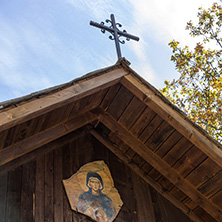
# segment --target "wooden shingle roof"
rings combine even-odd
[[[193,123],[179,110],[174,106],[153,87],[132,70],[125,59],[121,59],[118,63],[113,66],[94,72],[68,83],[18,99],[2,103],[0,113],[0,172],[17,159],[40,148],[45,145],[71,132],[88,125],[87,130],[129,166],[148,183],[180,209],[194,221],[222,221],[222,146]]]

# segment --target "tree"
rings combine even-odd
[[[222,142],[222,62],[221,58],[222,52],[222,40],[221,36],[222,16],[222,7],[215,3],[213,3],[212,7],[206,10],[200,7],[198,13],[198,24],[194,25],[192,21],[187,23],[186,29],[190,31],[190,34],[193,38],[197,36],[202,38],[202,43],[198,42],[193,50],[190,50],[188,46],[180,47],[180,43],[174,40],[169,43],[169,45],[172,50],[172,54],[171,61],[175,62],[176,70],[180,73],[180,77],[176,80],[170,81],[165,80],[165,86],[161,91],[170,101],[187,114],[190,119],[204,129],[211,135],[220,142]],[[212,48],[206,48],[210,46]]]

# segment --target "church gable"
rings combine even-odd
[[[221,145],[210,138],[201,130],[192,123],[165,99],[151,86],[143,80],[123,61],[110,68],[96,72],[55,90],[29,98],[25,101],[18,102],[8,106],[0,112],[1,126],[0,139],[0,172],[4,173],[18,167],[28,160],[37,161],[36,157],[49,152],[68,141],[72,141],[86,133],[95,141],[97,141],[117,156],[118,161],[131,169],[135,174],[133,178],[139,177],[143,179],[139,186],[145,183],[151,185],[159,193],[193,221],[222,221],[221,205],[222,205],[221,179],[222,158]],[[90,145],[86,140],[84,145],[80,144],[77,150],[78,158],[73,154],[72,171],[77,171],[76,164],[80,167],[85,163],[95,160],[105,160],[106,158],[98,153],[96,158],[94,152],[83,150]],[[112,168],[116,161],[111,162],[107,161],[114,180],[122,176],[118,174],[122,167]],[[144,216],[134,215],[135,221],[144,221]],[[58,179],[66,179],[72,174],[65,176],[60,172]],[[145,197],[141,194],[134,195],[142,201]],[[158,221],[155,208],[152,216]],[[124,189],[120,189],[120,197],[124,193]],[[78,161],[82,159],[86,159],[82,164]],[[142,207],[138,200],[136,205]],[[122,213],[120,209],[119,218]],[[137,179],[133,180],[134,185]]]

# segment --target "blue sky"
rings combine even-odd
[[[175,39],[179,41],[183,44],[193,46],[195,41],[189,37],[188,31],[185,31],[186,22],[190,20],[196,20],[196,15],[199,7],[203,6],[206,8],[210,7],[214,1],[208,0],[136,0],[60,0],[0,0],[0,101],[4,101],[26,95],[43,89],[70,81],[87,73],[101,68],[115,64],[117,59],[114,41],[109,40],[108,33],[102,34],[100,30],[89,25],[90,19],[99,23],[109,18],[111,13],[115,14],[116,21],[122,24],[124,29],[131,34],[138,35],[141,41],[137,42],[132,40],[121,46],[122,54],[125,58],[131,62],[131,67],[139,74],[157,88],[161,88],[165,79],[172,80],[180,75],[174,70],[174,64],[170,61],[171,51],[168,45],[170,40]]]

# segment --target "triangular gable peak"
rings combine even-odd
[[[193,123],[182,113],[166,99],[152,86],[144,80],[130,68],[128,63],[125,59],[121,59],[115,65],[89,74],[66,84],[43,91],[15,100],[7,102],[1,104],[0,117],[0,172],[9,169],[11,165],[24,155],[37,151],[42,147],[62,137],[80,129],[89,132],[138,174],[149,184],[181,210],[193,221],[218,221],[222,221],[222,197],[221,184],[222,154],[221,145],[215,141]]]

